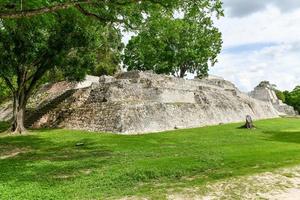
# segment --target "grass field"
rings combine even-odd
[[[300,119],[285,119],[264,120],[256,122],[257,130],[251,130],[237,129],[242,124],[232,124],[192,129],[171,131],[158,134],[127,136],[93,133],[79,131],[57,130],[42,130],[32,131],[28,136],[0,136],[0,199],[44,199],[100,199],[117,198],[134,195],[156,199],[163,199],[168,192],[201,185],[220,179],[272,170],[281,167],[300,164]],[[4,129],[5,124],[0,122],[0,129]],[[77,143],[84,143],[84,146],[76,146]]]

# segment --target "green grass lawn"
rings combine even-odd
[[[255,173],[271,170],[281,167],[300,164],[300,119],[282,119],[256,121],[257,130],[251,130],[237,129],[242,124],[234,124],[192,129],[172,131],[156,134],[129,136],[93,133],[79,131],[57,130],[44,130],[32,131],[28,136],[0,136],[0,199],[23,199],[56,199],[100,199],[117,198],[131,195],[149,197],[155,199],[163,199],[166,193],[172,189],[188,188],[194,186],[200,186],[208,182],[230,177]],[[3,123],[0,123],[0,130],[7,126]],[[77,143],[84,143],[84,146],[76,146]]]

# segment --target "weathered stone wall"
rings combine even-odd
[[[144,73],[135,71],[120,74],[115,77],[100,77],[98,84],[93,84],[88,88],[76,90],[70,97],[66,99],[50,111],[45,114],[32,125],[35,127],[64,127],[72,129],[80,129],[94,131],[103,131],[121,133],[140,133],[170,130],[177,128],[197,127],[217,124],[244,121],[246,115],[250,115],[255,119],[273,118],[278,117],[278,113],[274,108],[271,103],[256,100],[241,92],[231,83],[222,79],[186,80],[160,75],[153,74],[148,72]]]
[[[274,107],[280,114],[281,115],[296,115],[297,113],[294,109],[293,107],[283,103],[280,99],[278,99],[276,94],[270,83],[267,81],[262,81],[254,90],[250,92],[250,96],[254,98],[262,101],[271,103]]]
[[[63,94],[67,91],[75,88],[77,84],[78,83],[63,81],[58,83],[50,84],[46,84],[42,86],[41,87],[34,95],[32,95],[28,102],[27,107],[27,113],[30,115],[33,111],[38,110],[45,107],[48,103],[53,101],[58,97]],[[13,106],[11,101],[4,103],[0,105],[0,121],[8,121],[12,119]]]
[[[12,107],[13,107],[11,102],[6,102],[0,105],[0,121],[9,121],[12,117],[12,111],[13,111]]]

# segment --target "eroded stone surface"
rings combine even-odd
[[[241,92],[231,83],[225,80],[213,77],[201,80],[187,80],[145,72],[133,71],[119,74],[115,77],[100,77],[98,84],[94,83],[89,87],[82,89],[77,89],[67,98],[37,120],[32,127],[64,127],[72,129],[80,129],[92,131],[103,131],[119,133],[141,133],[171,130],[179,127],[183,128],[196,127],[226,123],[244,121],[246,115],[250,115],[255,119],[273,118],[278,117],[278,113],[274,108],[271,103],[256,100]]]
[[[250,91],[250,96],[256,99],[266,102],[270,102],[278,112],[280,112],[281,115],[296,115],[297,113],[294,109],[293,107],[283,103],[282,101],[278,99],[276,94],[271,84],[267,81],[262,81],[251,93]]]

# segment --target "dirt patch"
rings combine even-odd
[[[80,170],[81,173],[85,175],[88,175],[92,173],[93,171],[90,169],[83,169],[85,170]]]
[[[0,153],[0,160],[2,160],[15,157],[20,154],[22,153],[26,153],[30,150],[29,149],[23,148],[13,148],[15,149],[5,151],[5,152]]]
[[[287,190],[283,193],[273,194],[268,197],[266,197],[267,199],[274,200],[294,200],[299,199],[300,195],[300,189],[289,189]]]
[[[54,178],[57,179],[69,179],[74,178],[77,176],[73,174],[57,174],[59,175],[55,175]]]
[[[168,195],[167,199],[172,200],[183,200],[187,199],[198,200],[208,200],[231,199],[259,199],[282,200],[298,199],[300,196],[300,166],[297,167],[281,169],[271,173],[272,172],[263,173],[252,176],[248,176],[230,179],[207,185],[203,187],[195,188],[186,190],[180,193],[170,194]]]

